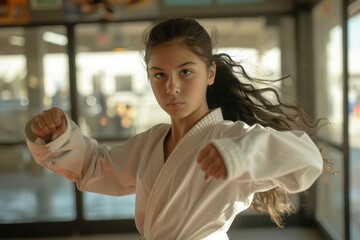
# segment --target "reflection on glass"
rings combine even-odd
[[[62,108],[65,112],[70,112],[69,90],[68,71],[68,59],[66,53],[60,52],[62,53],[56,53],[46,54],[43,56],[44,86],[44,108],[49,108],[52,106],[57,106]]]
[[[75,198],[74,187],[72,183],[42,168],[35,163],[24,144],[23,128],[30,117],[51,106],[61,106],[64,110],[69,111],[68,66],[66,51],[66,42],[57,40],[64,39],[65,27],[51,27],[0,29],[0,37],[3,44],[1,49],[0,62],[0,164],[0,223],[34,222],[41,221],[68,221],[76,219]],[[5,143],[11,145],[1,145]]]
[[[135,195],[132,195],[120,197],[116,197],[108,196],[92,193],[84,193],[84,207],[86,211],[84,211],[84,215],[85,219],[90,220],[97,220],[102,219],[100,220],[111,219],[130,219],[134,218],[135,207],[134,202],[135,204]]]
[[[351,239],[360,239],[360,67],[359,63],[360,55],[360,13],[359,15],[360,7],[360,1],[355,1],[349,8],[350,12],[349,13],[350,18],[348,22],[348,47],[349,81],[349,121],[350,163],[350,204],[351,224],[350,228],[351,232]]]
[[[24,40],[22,29],[18,28],[0,30],[0,35],[3,35],[7,30],[8,32],[5,43],[6,45],[1,47],[5,50],[1,50],[0,54],[0,123],[1,121],[0,130],[0,142],[17,142],[22,138],[23,134],[19,127],[19,126],[23,126],[27,118],[26,109],[30,103],[26,92],[26,58],[23,52]],[[14,51],[8,51],[10,47]]]
[[[74,187],[72,183],[37,165],[32,158],[29,152],[25,146],[0,147],[0,215],[0,223],[18,223],[27,222],[50,221],[67,221],[75,219],[76,215],[74,193]]]
[[[327,118],[331,123],[331,127],[325,128],[321,131],[321,137],[336,145],[341,146],[343,141],[342,139],[343,131],[342,127],[343,123],[343,95],[342,42],[342,30],[341,25],[342,19],[341,14],[342,4],[342,0],[323,0],[317,5],[313,11],[315,55],[315,64],[316,110],[316,117],[321,118]],[[327,145],[324,156],[334,162],[333,168],[339,174],[335,176],[324,172],[318,183],[317,192],[317,196],[316,217],[333,239],[343,240],[344,232],[344,221],[343,176],[343,154]]]
[[[161,112],[151,92],[147,80],[147,76],[138,51],[124,51],[122,52],[107,52],[85,53],[78,53],[76,58],[78,69],[78,84],[80,103],[80,125],[82,130],[87,134],[97,138],[127,138],[132,135],[147,129],[158,121],[168,121],[164,113],[153,119],[153,115]],[[157,111],[148,111],[157,108]]]
[[[47,28],[37,28],[24,30],[20,28],[14,29],[5,29],[0,31],[0,36],[3,36],[2,32],[6,33],[5,41],[8,45],[3,47],[0,57],[0,118],[1,122],[0,131],[0,142],[23,142],[23,127],[29,118],[40,111],[53,105],[59,105],[64,107],[69,104],[68,97],[68,66],[65,46],[61,45],[53,39],[43,37],[50,33]],[[64,27],[53,27],[50,31],[61,32],[65,32]],[[67,106],[65,110],[70,108]]]

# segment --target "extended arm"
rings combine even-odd
[[[116,146],[110,147],[106,145],[99,145],[96,140],[83,136],[79,127],[64,114],[62,122],[66,125],[65,131],[63,131],[57,136],[56,130],[50,131],[50,128],[47,135],[44,131],[44,137],[33,125],[38,125],[34,119],[39,119],[39,116],[32,119],[26,126],[25,131],[28,147],[37,163],[77,183],[78,188],[83,191],[88,191],[112,195],[123,195],[133,193],[135,188],[137,167],[140,159],[138,148],[140,143],[136,138],[132,138],[125,142]]]

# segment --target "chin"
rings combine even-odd
[[[168,110],[166,111],[171,118],[174,119],[183,119],[187,117],[188,116],[190,115],[186,112],[182,110],[178,110],[178,109],[176,110]]]

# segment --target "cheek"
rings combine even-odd
[[[157,99],[160,100],[166,93],[165,87],[162,84],[156,83],[151,82],[151,87],[154,94]]]
[[[207,89],[207,84],[201,81],[199,81],[195,83],[197,84],[191,84],[185,87],[183,87],[183,93],[187,93],[185,94],[190,95],[194,98],[197,99],[203,98]]]
[[[208,85],[208,78],[204,77],[203,76],[202,80],[197,82],[196,86],[198,93],[202,92],[206,92]]]

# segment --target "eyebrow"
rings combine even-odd
[[[193,65],[197,63],[190,61],[183,63],[177,66],[176,67],[176,68],[180,68],[183,67],[187,65]],[[148,70],[163,70],[162,68],[154,66],[153,66]]]

